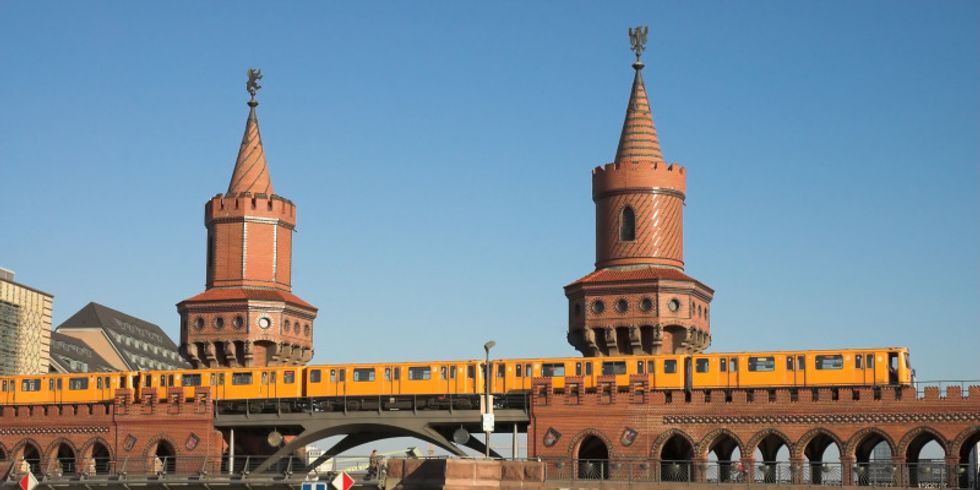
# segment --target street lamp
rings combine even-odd
[[[484,384],[485,388],[484,409],[483,418],[486,419],[491,412],[490,389],[492,371],[490,365],[489,358],[490,350],[496,345],[495,341],[491,340],[484,344],[485,356],[485,369]],[[490,458],[490,434],[492,429],[488,430],[487,427],[484,427],[485,437],[485,457]]]

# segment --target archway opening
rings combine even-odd
[[[858,485],[873,486],[889,486],[895,483],[895,468],[892,462],[893,451],[889,442],[880,434],[875,431],[864,436],[855,447],[855,464],[853,482]]]
[[[111,457],[108,448],[101,442],[98,441],[93,444],[91,451],[91,456],[92,462],[90,471],[94,471],[95,474],[100,475],[108,474],[110,470],[110,463]]]
[[[960,488],[980,488],[980,429],[977,430],[965,440],[960,448],[959,463],[957,470],[959,474]]]
[[[41,453],[39,449],[31,443],[25,445],[23,452],[23,460],[28,465],[27,469],[36,476],[40,476],[42,474],[41,461]]]
[[[759,443],[754,452],[755,469],[754,478],[756,482],[765,483],[788,483],[792,481],[790,459],[790,443],[778,434],[772,433],[764,437]]]
[[[803,480],[805,484],[826,485],[842,485],[842,470],[840,460],[840,446],[830,434],[821,432],[812,437],[804,448],[805,463],[803,469]]]
[[[56,457],[58,468],[63,475],[67,475],[75,473],[75,452],[73,448],[66,443],[62,442],[58,447]]]
[[[691,464],[694,456],[693,447],[690,441],[685,437],[679,434],[673,434],[662,447],[660,456],[661,462],[661,481],[691,481]]]
[[[172,445],[167,440],[160,440],[157,444],[154,453],[153,468],[153,472],[158,475],[168,474],[172,474],[176,472],[176,453]]]
[[[908,470],[908,480],[909,486],[921,486],[934,487],[945,486],[947,479],[945,459],[946,451],[939,438],[931,432],[923,431],[916,436],[908,445],[905,453]]]
[[[741,481],[744,474],[744,468],[741,462],[741,451],[737,441],[730,435],[726,433],[720,435],[711,442],[708,447],[708,465],[705,478],[709,482],[726,482]]]
[[[4,448],[0,447],[0,461],[6,461],[7,459],[6,450],[5,452]]]
[[[608,471],[609,467],[609,454],[608,449],[603,440],[593,435],[589,435],[580,443],[577,454],[578,464],[578,477],[582,479],[608,479],[609,475]]]

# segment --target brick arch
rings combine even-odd
[[[148,440],[148,441],[145,445],[142,453],[145,458],[151,458],[155,455],[151,453],[151,448],[155,448],[159,442],[166,442],[173,448],[176,456],[182,456],[180,449],[180,446],[164,433],[158,433]]]
[[[950,458],[950,453],[949,449],[950,445],[946,439],[936,430],[928,426],[920,426],[912,429],[903,436],[898,445],[897,450],[899,455],[903,458],[908,459],[907,454],[909,447],[914,439],[924,434],[929,434],[943,448],[945,458]]]
[[[601,440],[606,445],[609,456],[610,459],[614,459],[614,447],[610,439],[598,430],[589,428],[576,433],[568,447],[567,456],[570,459],[577,459],[577,454],[580,444],[589,436],[593,436]]]
[[[845,444],[834,432],[829,429],[820,427],[809,430],[797,441],[795,448],[791,449],[791,454],[805,458],[805,450],[807,445],[818,435],[826,435],[836,444],[839,453],[839,457],[843,459],[845,448]]]
[[[966,429],[960,432],[949,444],[950,453],[959,459],[965,441],[974,435],[980,434],[980,424]],[[946,457],[950,457],[949,453]],[[2,449],[1,445],[0,449]]]
[[[771,435],[775,435],[783,441],[790,453],[790,459],[797,457],[795,445],[793,443],[791,439],[782,432],[776,429],[769,428],[760,431],[751,437],[745,447],[746,450],[750,451],[746,457],[754,458],[756,450],[764,439]]]
[[[33,439],[29,438],[22,440],[12,447],[14,448],[8,453],[8,457],[12,460],[17,459],[23,459],[23,449],[29,444],[33,445],[38,451],[42,462],[45,461],[45,454],[46,454],[39,443]]]
[[[678,435],[685,439],[690,445],[695,456],[698,456],[697,448],[698,450],[697,442],[692,437],[682,430],[676,428],[672,428],[660,434],[655,440],[650,450],[650,455],[652,459],[659,460],[661,457],[662,451],[667,442],[674,436]]]
[[[701,440],[698,444],[694,446],[694,452],[697,457],[707,458],[712,444],[719,438],[724,435],[730,437],[735,443],[740,453],[741,457],[745,457],[744,453],[745,445],[739,436],[730,430],[723,428],[719,428],[710,432],[705,436]]]
[[[10,458],[10,454],[5,447],[1,441],[0,444],[0,461],[6,461]]]
[[[42,460],[45,472],[50,467],[54,467],[54,465],[57,461],[58,450],[62,444],[66,445],[72,450],[76,465],[77,465],[79,458],[79,453],[77,448],[71,440],[63,437],[59,437],[48,445],[47,449],[44,452]]]
[[[115,454],[114,449],[106,440],[99,436],[96,436],[86,441],[81,447],[79,451],[79,457],[83,457],[87,458],[91,457],[91,451],[96,443],[101,443],[108,451],[110,458],[114,458]]]
[[[846,457],[854,459],[857,457],[856,450],[863,440],[872,434],[880,436],[888,445],[893,457],[897,456],[897,446],[893,438],[886,432],[875,427],[867,427],[858,431],[850,437],[844,447],[844,451],[841,455],[842,459]]]

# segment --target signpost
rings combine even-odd
[[[340,472],[334,479],[331,483],[336,490],[349,490],[354,484],[354,480],[345,472]]]
[[[19,485],[22,490],[33,490],[37,486],[38,482],[32,473],[29,472],[19,481]]]

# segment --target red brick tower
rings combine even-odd
[[[291,293],[291,258],[292,236],[295,226],[295,204],[273,192],[257,120],[255,94],[261,74],[251,70],[248,88],[251,94],[250,109],[240,150],[227,192],[215,196],[205,204],[205,223],[207,230],[207,272],[206,291],[177,304],[181,320],[181,352],[195,367],[291,365],[303,364],[311,359],[313,323],[318,309]]]
[[[596,271],[565,287],[565,293],[569,300],[569,343],[586,356],[695,352],[703,351],[710,343],[709,304],[713,296],[713,290],[683,273],[683,210],[686,188],[684,167],[664,161],[653,121],[641,71],[645,65],[639,60],[647,34],[645,27],[630,30],[631,42],[636,53],[635,74],[623,128],[614,162],[592,170],[593,199],[596,204]]]

